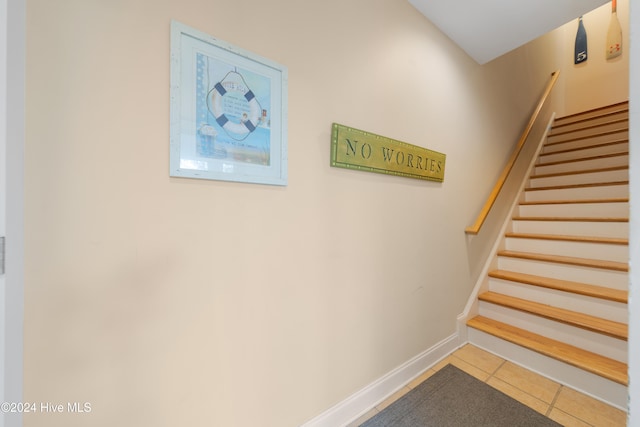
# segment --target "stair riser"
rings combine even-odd
[[[489,303],[480,301],[479,308],[479,314],[540,335],[569,344],[600,355],[625,363],[627,362],[627,341],[618,339],[587,330],[551,320],[534,315]]]
[[[593,172],[587,172],[576,174],[562,175],[558,176],[542,177],[539,178],[533,177],[529,180],[528,188],[535,188],[546,187],[556,185],[565,185],[588,184],[614,182],[624,181],[628,180],[628,169],[620,169],[622,170],[617,170]]]
[[[626,272],[596,268],[576,266],[572,265],[540,261],[531,260],[500,256],[498,259],[498,268],[504,270],[512,271],[552,278],[608,287],[614,289],[623,290],[627,290],[629,285],[628,273]]]
[[[608,185],[588,187],[533,190],[525,190],[525,201],[546,201],[569,200],[588,200],[597,199],[620,198],[628,197],[629,193],[628,184],[621,184],[617,185]]]
[[[563,142],[552,143],[546,142],[541,151],[544,156],[565,151],[571,150],[577,153],[581,150],[592,148],[597,148],[603,145],[612,145],[626,143],[628,139],[628,133],[627,131],[610,134],[595,135],[591,137],[583,139],[579,139],[567,140]],[[576,157],[582,157],[579,153]]]
[[[598,148],[599,146],[614,145],[628,142],[629,136],[628,130],[623,129],[606,132],[602,132],[579,138],[566,138],[553,142],[549,140],[545,141],[541,150],[541,154],[545,156],[549,154],[556,153],[563,151],[573,151],[578,152],[585,149],[592,148]]]
[[[629,216],[629,204],[626,202],[617,202],[613,203],[579,203],[557,204],[525,205],[518,206],[519,215],[529,217],[533,216],[538,217],[561,217],[565,218],[578,217],[594,218],[603,217],[616,217],[625,218]]]
[[[580,161],[576,161],[547,165],[539,165],[534,168],[534,174],[538,175],[571,172],[610,167],[628,166],[629,162],[628,154],[623,154],[610,157],[606,157]]]
[[[602,145],[613,145],[627,142],[629,138],[629,131],[625,128],[613,129],[605,131],[598,130],[586,135],[579,135],[569,134],[547,139],[542,147],[541,154],[545,155],[558,152],[571,150],[576,151],[589,148],[595,148]]]
[[[629,226],[628,222],[580,222],[538,221],[518,220],[512,222],[512,227],[514,232],[522,233],[543,234],[589,235],[599,237],[627,238],[629,234]]]
[[[540,155],[538,163],[542,165],[548,163],[560,161],[574,160],[583,158],[613,154],[621,154],[628,153],[629,147],[628,141],[596,147],[585,148],[575,151],[562,152]]]
[[[577,138],[587,138],[600,135],[604,133],[628,131],[629,125],[628,119],[625,121],[598,126],[594,128],[580,129],[566,133],[554,135],[549,135],[547,139],[547,143],[554,143],[571,140]]]
[[[628,317],[627,304],[598,298],[575,294],[553,289],[495,278],[489,278],[489,289],[494,292],[560,308],[583,313],[594,316],[613,321],[628,324]]]
[[[558,126],[565,125],[571,123],[579,122],[590,119],[606,116],[613,113],[623,113],[628,112],[628,103],[624,102],[616,105],[609,106],[595,110],[580,113],[569,116],[560,117],[555,119],[554,126]]]
[[[582,120],[563,124],[556,121],[549,135],[554,135],[580,129],[586,127],[602,125],[611,121],[616,121],[628,119],[629,115],[628,111],[621,111],[619,112],[591,118],[588,120]]]
[[[627,263],[629,259],[628,245],[562,241],[535,239],[516,238],[508,237],[505,242],[506,249],[514,251],[553,255],[566,256],[620,262]]]
[[[622,409],[626,411],[628,398],[628,391],[627,387],[544,355],[509,342],[488,333],[472,328],[468,328],[468,336],[469,342],[477,346],[488,350],[515,363],[541,374],[558,382]]]

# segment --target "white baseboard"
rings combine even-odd
[[[406,362],[351,396],[305,423],[300,427],[331,427],[344,426],[366,413],[401,388],[454,351],[463,344],[456,333]]]

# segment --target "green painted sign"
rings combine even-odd
[[[445,166],[446,155],[441,153],[346,126],[334,123],[332,129],[331,156],[331,166],[400,176],[419,179],[443,182]]]

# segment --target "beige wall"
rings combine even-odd
[[[551,72],[559,67],[560,56],[544,50],[558,41],[544,39],[481,67],[463,53],[407,3],[388,0],[302,2],[298,1],[177,0],[154,1],[30,0],[27,12],[27,91],[24,399],[39,402],[91,402],[91,414],[25,414],[25,426],[174,426],[178,425],[297,426],[452,334],[477,274],[468,258],[464,230],[479,209]],[[289,67],[289,186],[281,187],[169,178],[169,34],[171,18]],[[446,176],[443,184],[329,168],[330,128],[334,121],[447,153]]]
[[[608,3],[583,16],[583,21],[587,32],[588,48],[588,60],[578,65],[573,64],[574,43],[577,29],[577,20],[567,24],[551,33],[548,37],[557,39],[561,48],[557,51],[561,54],[560,61],[563,73],[563,79],[559,93],[564,94],[564,110],[559,109],[559,113],[570,114],[612,103],[628,100],[629,94],[629,0],[618,0],[617,5],[617,15],[623,29],[623,48],[622,55],[608,61],[605,56],[607,32],[611,16],[611,4]]]

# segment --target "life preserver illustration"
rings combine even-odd
[[[254,93],[248,86],[241,74],[236,71],[230,71],[223,79],[214,85],[207,95],[207,107],[214,117],[216,121],[229,136],[235,140],[239,141],[243,140],[254,131],[259,124],[263,110]]]

